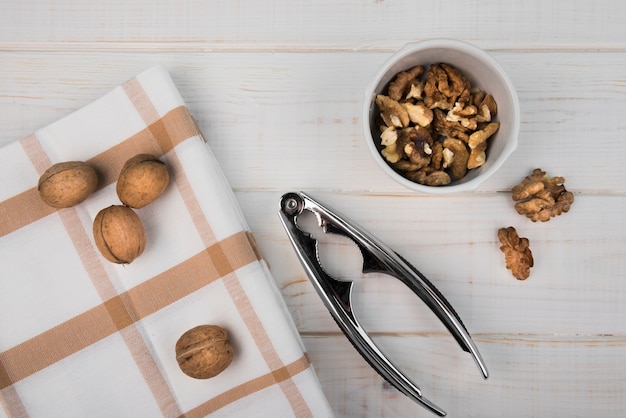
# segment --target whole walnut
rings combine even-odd
[[[227,331],[220,327],[215,325],[200,325],[185,332],[178,340],[175,346],[176,358],[180,368],[184,373],[191,377],[198,379],[208,379],[216,376],[228,367],[232,361],[233,357],[233,349],[228,339],[228,335]]]
[[[117,182],[116,189],[119,198],[122,203],[132,208],[141,208],[151,203],[155,200],[165,191],[170,180],[170,176],[167,167],[164,162],[152,155],[148,154],[139,154],[128,160],[124,165],[121,171]]]
[[[111,262],[119,264],[129,264],[144,252],[146,241],[146,236],[144,228],[140,219],[130,207],[119,205],[112,205],[100,211],[96,216],[93,223],[93,232],[96,245],[104,257]]]
[[[74,206],[78,204],[84,200],[97,189],[98,181],[98,176],[96,170],[87,163],[79,161],[70,161],[55,164],[46,170],[40,177],[38,183],[38,192],[43,202],[52,207],[59,208],[66,208]]]

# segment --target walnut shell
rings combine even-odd
[[[94,220],[93,225],[93,232],[96,245],[104,257],[111,262],[119,264],[129,264],[140,255],[144,250],[146,242],[146,237],[144,229],[140,219],[134,211],[128,207],[120,205],[112,205],[100,211]]]
[[[44,203],[52,207],[59,208],[65,208],[75,206],[84,200],[97,189],[98,181],[98,176],[96,170],[91,166],[84,162],[78,161],[69,161],[55,164],[46,170],[40,177],[38,183],[38,189],[40,197]]]
[[[124,165],[121,171],[117,182],[116,189],[120,201],[131,208],[141,208],[151,203],[159,197],[165,190],[170,180],[170,176],[167,167],[164,163],[154,156],[149,154],[139,154],[128,160]]]
[[[176,358],[180,368],[184,373],[191,377],[198,379],[207,379],[216,376],[228,367],[232,361],[233,357],[233,350],[228,338],[228,334],[223,328],[213,325],[200,325],[185,332],[178,340],[175,346]]]

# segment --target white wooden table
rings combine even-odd
[[[145,68],[160,63],[167,66],[230,181],[298,327],[325,392],[338,417],[427,417],[432,415],[385,383],[357,354],[332,321],[293,255],[277,217],[278,199],[286,191],[303,189],[351,217],[403,254],[436,284],[462,317],[484,357],[492,376],[483,381],[471,358],[461,350],[429,311],[396,280],[361,275],[357,248],[341,239],[330,239],[323,245],[323,258],[330,272],[358,281],[357,308],[364,325],[390,357],[420,385],[424,394],[455,417],[557,417],[624,416],[626,412],[626,197],[626,5],[617,1],[390,1],[250,1],[108,0],[102,1],[24,0],[0,5],[0,145],[8,144],[88,103]],[[367,152],[360,118],[365,87],[381,63],[405,43],[436,37],[460,38],[486,49],[503,65],[518,90],[522,119],[518,149],[501,170],[473,193],[442,197],[416,194],[386,178]],[[541,225],[516,214],[508,190],[537,166],[563,177],[576,199],[570,212]],[[527,282],[516,281],[505,267],[495,233],[499,227],[511,225],[530,240],[536,263]]]

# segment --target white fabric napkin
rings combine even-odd
[[[279,292],[257,249],[231,189],[165,68],[159,65],[140,74],[89,105],[19,141],[0,149],[0,166],[13,175],[0,178],[0,417],[135,417],[256,416],[279,417],[332,416],[331,411]],[[97,252],[92,235],[92,222],[99,210],[119,202],[114,185],[124,161],[139,153],[151,153],[165,161],[173,178],[165,193],[154,202],[136,212],[144,224],[148,241],[144,253],[128,266],[109,263]],[[213,379],[199,380],[183,375],[175,359],[175,342],[187,330],[201,324],[217,324],[228,331],[236,355],[228,368]],[[37,193],[37,181],[42,172],[56,162],[87,161],[99,171],[99,190],[74,208],[55,210],[42,203]]]

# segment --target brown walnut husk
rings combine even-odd
[[[98,185],[98,176],[96,170],[87,163],[79,161],[70,161],[55,164],[46,170],[40,177],[38,183],[38,192],[43,202],[52,207],[59,208],[66,208],[74,206],[80,203],[84,200],[96,190]]]
[[[100,211],[94,220],[93,225],[93,232],[96,245],[104,257],[111,262],[119,264],[129,264],[143,253],[146,243],[146,236],[145,231],[140,219],[130,207],[119,205],[112,205]]]
[[[164,162],[152,155],[148,154],[139,154],[128,160],[124,165],[121,171],[117,182],[116,189],[119,198],[122,203],[132,208],[139,209],[151,203],[155,200],[165,191],[170,180],[170,176],[167,167]]]
[[[191,377],[198,379],[208,379],[216,376],[228,367],[232,361],[233,357],[233,349],[228,339],[228,335],[227,331],[220,327],[215,325],[200,325],[185,332],[178,340],[175,346],[176,358],[180,368],[184,373]]]

